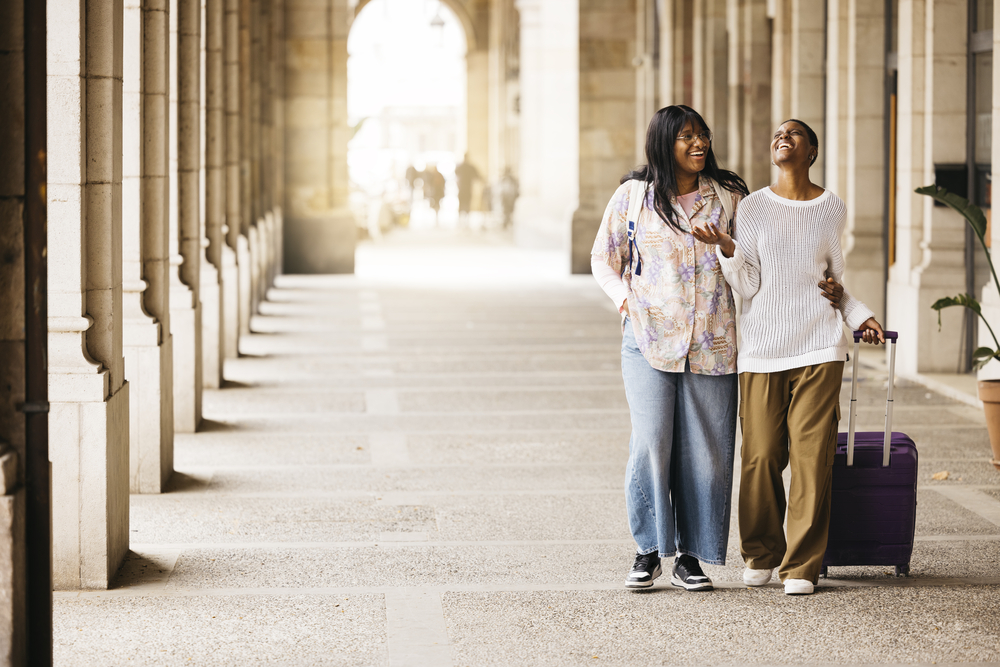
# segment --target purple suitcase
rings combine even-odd
[[[858,352],[861,332],[855,332],[851,398],[848,433],[839,433],[833,469],[831,516],[828,544],[821,571],[822,576],[827,576],[829,566],[893,565],[897,576],[908,574],[913,547],[916,509],[917,451],[914,442],[905,433],[891,432],[893,399],[893,391],[896,332],[884,332],[891,346],[888,388],[884,432],[854,432],[854,423],[857,389]]]

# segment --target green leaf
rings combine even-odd
[[[972,357],[974,360],[984,358],[988,361],[990,359],[999,355],[1000,355],[1000,351],[992,349],[988,347],[980,347],[973,352]]]
[[[996,350],[986,347],[980,347],[972,354],[973,366],[973,370],[977,371],[987,364],[991,360],[995,358],[1000,359],[1000,350]]]
[[[977,300],[967,294],[960,294],[954,297],[945,297],[939,299],[931,305],[931,308],[938,311],[938,318],[939,332],[941,329],[941,309],[953,306],[962,306],[968,308],[982,317],[980,305]]]
[[[976,234],[982,247],[996,288],[1000,292],[1000,277],[996,272],[986,238],[987,220],[982,210],[963,197],[949,192],[945,188],[934,185],[921,187],[916,189],[916,193],[928,196],[948,206],[962,215]],[[948,306],[961,305],[974,311],[982,320],[1000,352],[1000,341],[990,324],[983,315],[978,303],[970,295],[960,295],[956,297],[940,299],[931,307],[938,311],[939,332],[941,328],[941,309]]]
[[[939,311],[944,308],[954,306],[964,306],[981,315],[981,307],[977,300],[967,294],[960,294],[954,297],[945,297],[937,300],[930,308]]]
[[[980,239],[985,242],[985,237],[987,222],[986,217],[978,206],[970,203],[967,199],[936,185],[930,185],[915,189],[916,193],[929,196],[955,210],[965,218]]]

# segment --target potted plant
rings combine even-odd
[[[1000,294],[1000,285],[986,241],[987,221],[981,209],[964,198],[936,185],[931,185],[915,189],[918,194],[926,195],[948,206],[962,215],[977,236],[984,251],[994,284]],[[974,296],[969,294],[960,294],[953,297],[947,297],[937,300],[931,307],[938,312],[939,329],[941,325],[940,312],[943,308],[954,306],[962,306],[976,313],[990,332],[995,347],[981,346],[974,351],[972,357],[974,370],[978,370],[992,359],[1000,359],[1000,343],[994,330],[983,316],[981,306]],[[979,399],[983,402],[992,451],[991,463],[1000,471],[1000,380],[983,380],[978,382]]]

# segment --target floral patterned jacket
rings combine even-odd
[[[653,210],[653,192],[649,189],[636,226],[636,248],[642,259],[641,275],[633,275],[636,257],[628,267],[627,219],[631,182],[624,183],[617,190],[608,205],[591,254],[621,274],[628,291],[628,307],[638,347],[652,367],[667,372],[683,372],[687,361],[693,373],[707,375],[735,374],[737,352],[734,298],[721,270],[714,247],[700,242],[690,234],[690,222],[718,224],[726,216],[708,178],[699,178],[699,189],[690,219],[672,199],[683,233],[673,230]],[[734,212],[741,196],[733,194]]]

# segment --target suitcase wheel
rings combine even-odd
[[[824,565],[821,568],[820,572],[820,576],[824,578],[828,578],[828,566]],[[897,570],[898,572],[898,568],[897,566]]]
[[[910,568],[908,562],[907,564],[897,565],[895,567],[895,574],[897,577],[904,576],[909,576]]]

